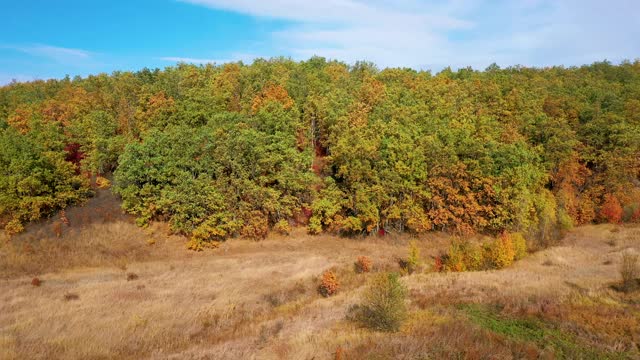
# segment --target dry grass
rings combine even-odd
[[[609,354],[627,353],[639,358],[640,294],[614,292],[609,285],[618,282],[622,251],[640,246],[640,228],[620,226],[614,233],[608,225],[582,227],[573,230],[561,245],[532,255],[503,270],[471,273],[418,273],[400,278],[409,289],[409,319],[396,334],[384,334],[363,329],[345,319],[348,307],[360,302],[365,283],[379,271],[400,271],[395,258],[406,256],[409,238],[398,236],[349,239],[306,235],[303,229],[293,229],[291,236],[273,235],[260,242],[236,239],[222,244],[218,249],[197,253],[184,250],[184,239],[167,235],[159,225],[153,233],[138,229],[118,211],[87,217],[78,209],[66,210],[71,227],[64,227],[59,239],[46,222],[31,227],[26,234],[3,244],[0,267],[0,359],[74,359],[78,358],[159,359],[334,359],[337,351],[343,359],[484,358],[553,358],[558,349],[547,348],[526,332],[510,334],[523,321],[539,321],[562,346],[566,335],[569,352],[573,343]],[[428,270],[434,257],[449,246],[447,236],[435,234],[416,241]],[[333,297],[324,298],[315,291],[324,270],[334,269],[341,288]],[[492,328],[468,314],[467,305],[487,306],[486,314],[506,323],[504,328]],[[352,262],[359,256],[368,256],[374,265],[371,273],[356,274]],[[35,274],[42,283],[37,287],[30,284]],[[114,205],[105,199],[102,208]],[[614,237],[615,247],[606,243]]]
[[[102,190],[84,206],[67,210],[64,217],[70,225],[65,225],[59,220],[59,216],[30,225],[24,233],[8,239],[5,234],[0,235],[0,279],[26,274],[35,275],[69,268],[88,267],[107,267],[111,266],[125,269],[128,263],[161,259],[183,255],[188,258],[191,254],[183,251],[184,239],[180,237],[167,235],[167,228],[162,224],[155,224],[151,229],[143,230],[134,225],[131,218],[122,214],[117,200],[108,191]],[[153,240],[153,244],[149,245],[149,240]]]

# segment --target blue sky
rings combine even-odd
[[[180,61],[196,63],[238,61],[250,62],[257,57],[286,56],[298,60],[318,55],[351,63],[357,60],[371,60],[381,67],[396,66],[438,70],[446,66],[483,68],[494,62],[502,66],[519,64],[529,66],[578,65],[606,59],[616,62],[626,59],[633,60],[640,57],[640,0],[435,0],[431,1],[411,0],[169,0],[0,0],[2,23],[0,27],[0,84],[11,81],[80,75],[118,70],[133,70],[168,66]]]

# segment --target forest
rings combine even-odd
[[[552,243],[573,226],[604,222],[640,222],[640,60],[615,64],[605,61],[579,67],[538,68],[489,66],[483,72],[469,68],[433,72],[396,68],[380,69],[368,62],[346,63],[315,57],[299,62],[283,58],[223,64],[191,65],[183,63],[167,68],[22,83],[15,82],[0,88],[0,226],[8,234],[20,233],[28,222],[45,218],[70,205],[84,203],[102,183],[113,182],[112,191],[122,199],[123,210],[135,216],[140,227],[155,221],[166,221],[174,233],[187,235],[190,249],[200,250],[236,236],[259,239],[274,231],[288,233],[292,226],[305,226],[310,234],[331,233],[347,236],[366,234],[445,232],[460,235],[520,232],[541,246]]]

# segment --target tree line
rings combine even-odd
[[[299,62],[281,58],[243,63],[197,65],[179,64],[169,68],[10,84],[0,89],[0,224],[9,234],[22,231],[24,224],[92,196],[92,175],[113,174],[113,191],[122,198],[124,210],[136,216],[141,226],[157,220],[168,221],[173,231],[190,236],[190,247],[198,249],[236,235],[262,238],[272,229],[287,232],[292,223],[305,223],[310,233],[332,232],[346,235],[397,232],[422,233],[437,230],[461,234],[519,232],[547,244],[573,225],[601,222],[640,221],[640,62],[599,62],[588,66],[539,68],[490,66],[482,72],[469,68],[433,72],[396,68],[378,69],[373,63],[359,62],[352,65],[315,57]]]

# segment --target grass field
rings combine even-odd
[[[101,192],[85,206],[67,210],[68,226],[56,218],[30,225],[26,233],[11,239],[0,239],[0,359],[141,359],[438,359],[447,358],[470,359],[597,359],[640,358],[640,292],[617,292],[622,252],[640,250],[640,227],[603,225],[574,228],[559,245],[534,253],[504,270],[460,273],[431,273],[432,258],[449,245],[447,235],[431,234],[418,238],[424,265],[420,271],[400,279],[408,288],[409,318],[397,333],[380,333],[365,329],[345,319],[348,308],[358,302],[371,274],[356,274],[352,265],[360,254],[372,258],[375,271],[398,270],[397,258],[407,256],[408,235],[349,239],[330,236],[311,236],[298,228],[289,236],[274,235],[261,242],[233,238],[219,248],[198,253],[186,250],[183,237],[168,235],[165,226],[156,223],[149,229],[139,229],[129,218],[121,214],[117,203],[108,192]],[[322,271],[334,268],[341,286],[336,296],[323,298],[316,290]],[[31,285],[35,276],[41,281],[39,286]]]

